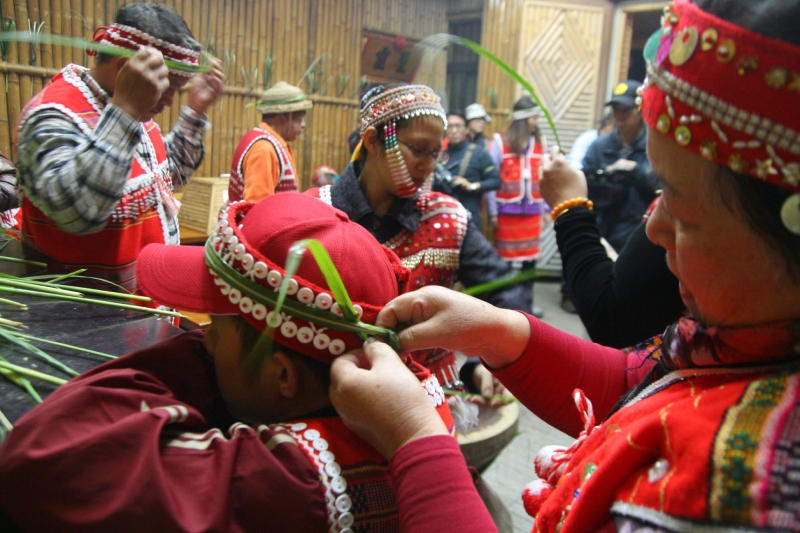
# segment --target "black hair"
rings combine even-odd
[[[196,51],[201,50],[201,46],[195,39],[187,24],[178,12],[173,8],[164,4],[160,4],[137,2],[130,2],[119,7],[114,22],[120,24],[136,28],[164,41]],[[101,63],[110,60],[113,56],[99,54],[97,60]]]
[[[285,346],[277,342],[273,342],[273,352],[280,351],[284,353],[297,365],[305,367],[311,375],[317,379],[320,386],[327,390],[330,385],[330,365],[318,360],[300,353]],[[241,335],[243,355],[247,356],[252,351],[262,334],[256,329],[240,315],[234,315],[235,324]]]
[[[800,47],[800,32],[798,32],[797,24],[800,19],[800,3],[796,0],[696,0],[697,6],[708,13],[768,37],[783,41]]]
[[[735,173],[727,167],[719,166],[716,180],[722,193],[724,204],[733,212],[741,215],[746,223],[774,250],[780,255],[793,279],[800,281],[800,237],[788,231],[782,222],[780,212],[785,200],[794,193],[790,190],[766,183],[748,175]],[[791,0],[696,0],[698,7],[711,14],[765,36],[800,46],[800,34],[797,30],[797,23],[800,19],[800,1]]]
[[[460,109],[453,109],[447,113],[447,116],[456,116],[464,120],[465,124],[467,124],[467,121],[464,112]]]

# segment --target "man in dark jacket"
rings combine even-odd
[[[439,185],[434,185],[434,190],[455,196],[470,213],[473,223],[480,229],[481,221],[482,200],[484,192],[499,189],[501,184],[499,174],[497,169],[488,153],[480,146],[467,140],[467,130],[465,116],[459,110],[449,112],[446,134],[449,141],[448,147],[443,153],[443,165],[452,176],[449,190],[445,190]]]
[[[583,169],[589,183],[589,197],[594,202],[602,235],[617,251],[621,250],[630,235],[640,222],[643,215],[654,198],[657,184],[651,175],[651,169],[646,152],[646,126],[636,103],[637,89],[642,85],[636,81],[630,80],[615,86],[612,99],[606,104],[611,106],[615,131],[600,137],[590,146],[583,160]]]

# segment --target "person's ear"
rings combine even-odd
[[[379,155],[384,147],[380,141],[376,127],[370,126],[363,132],[362,138],[363,148],[366,149],[369,154],[374,155]]]
[[[277,349],[273,354],[274,363],[278,365],[279,378],[278,376],[278,387],[282,396],[290,399],[295,398],[299,390],[300,373],[293,359],[287,354]]]

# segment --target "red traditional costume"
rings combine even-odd
[[[411,273],[403,289],[406,293],[428,285],[437,285],[449,288],[453,285],[458,267],[461,249],[469,221],[466,210],[456,199],[443,194],[429,191],[420,192],[416,200],[416,206],[420,216],[419,229],[415,232],[404,230],[382,244],[395,252],[403,264]],[[455,352],[439,349],[412,352],[414,359],[433,373],[441,383],[448,385],[457,381],[459,374]],[[332,206],[331,185],[309,190],[308,194],[318,197],[328,204]]]
[[[287,142],[294,139],[284,139],[281,135],[290,135],[290,131],[296,133],[294,112],[305,114],[313,105],[302,90],[283,81],[279,81],[272,87],[264,91],[256,106],[258,111],[264,118],[260,125],[244,135],[234,153],[231,169],[231,177],[229,185],[229,202],[242,200],[257,202],[273,194],[283,192],[298,192],[298,186],[294,155],[291,148]],[[279,134],[268,123],[273,124],[267,116],[282,115],[286,129]]]
[[[203,157],[202,132],[207,124],[206,118],[187,107],[173,130],[172,150],[169,154],[158,125],[152,120],[139,124],[117,107],[109,105],[109,96],[84,67],[69,64],[24,107],[19,119],[20,149],[20,184],[25,193],[22,200],[22,238],[55,262],[48,265],[53,269],[88,269],[87,275],[105,278],[130,290],[137,289],[134,274],[136,256],[149,243],[179,244],[177,214],[179,205],[173,196],[173,177],[182,186]],[[154,47],[168,60],[190,66],[198,65],[199,51],[164,41],[134,27],[116,23],[96,30],[94,40],[105,45],[136,51],[143,46]],[[71,169],[63,154],[65,145],[71,147],[71,155],[84,166]],[[103,138],[90,137],[105,117]],[[192,72],[172,69],[170,74],[192,78]],[[140,133],[139,142],[130,145],[131,153],[125,149],[135,133]],[[50,151],[61,158],[42,163]],[[121,168],[129,169],[127,181],[121,182]],[[105,210],[109,199],[117,199],[109,213]],[[126,147],[121,153],[114,152],[116,142]],[[186,127],[184,112],[192,124]]]
[[[499,255],[508,261],[529,261],[538,259],[540,252],[540,239],[542,227],[542,215],[545,211],[546,205],[539,191],[539,176],[543,146],[532,139],[524,154],[520,156],[504,143],[502,136],[495,134],[491,152],[499,169],[501,181],[501,187],[493,196],[497,204],[498,227],[494,234],[494,245]]]
[[[135,287],[134,273],[136,258],[143,247],[150,243],[179,244],[179,235],[166,231],[170,223],[177,227],[177,203],[172,194],[172,180],[164,142],[158,125],[152,120],[142,125],[146,133],[133,159],[128,183],[105,228],[99,232],[88,235],[76,235],[65,232],[49,217],[42,212],[27,196],[23,196],[22,224],[23,238],[39,251],[70,269],[89,267],[91,272],[131,288]],[[78,65],[68,65],[38,94],[25,106],[20,117],[20,131],[24,128],[28,118],[43,110],[56,109],[72,119],[82,130],[91,131],[96,127],[103,109],[81,79]]]
[[[239,143],[234,153],[228,192],[229,201],[237,201],[245,199],[245,177],[244,164],[246,158],[255,144],[260,141],[265,141],[271,145],[277,158],[279,169],[278,176],[257,176],[251,173],[251,179],[268,180],[276,180],[270,184],[275,193],[282,192],[298,192],[293,154],[288,146],[269,129],[265,128],[266,124],[262,123],[262,127],[257,127],[246,134]]]
[[[213,356],[203,348],[203,333],[191,332],[96,368],[59,389],[39,407],[21,419],[0,448],[0,505],[21,527],[38,531],[88,530],[227,531],[325,531],[347,533],[358,531],[399,531],[400,523],[388,463],[373,449],[347,429],[330,406],[301,418],[269,424],[246,424],[232,420],[214,376]],[[357,332],[389,335],[373,325],[381,305],[398,293],[397,275],[407,275],[397,258],[342,213],[310,197],[288,193],[271,197],[257,204],[238,202],[228,206],[205,248],[150,245],[141,254],[137,268],[142,290],[171,306],[220,314],[238,314],[283,347],[327,363],[345,351],[359,347],[363,341]],[[341,280],[356,306],[335,298],[322,272],[308,257],[292,276],[281,266],[293,242],[304,237],[319,239],[341,271]],[[443,391],[434,376],[418,365],[409,363],[448,428],[453,428]],[[469,479],[465,464],[457,474]],[[368,262],[368,272],[355,268]],[[285,285],[284,301],[277,290]],[[249,355],[239,369],[244,373]],[[181,281],[184,291],[173,290]]]

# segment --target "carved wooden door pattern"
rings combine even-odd
[[[563,146],[568,149],[579,134],[596,126],[598,93],[604,90],[600,87],[601,59],[606,11],[601,7],[554,1],[525,0],[521,23],[519,71],[534,87],[543,103],[552,114]],[[544,127],[552,146],[554,140],[543,119],[540,123]]]

